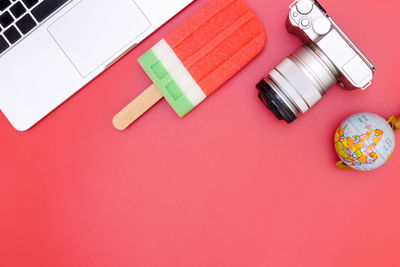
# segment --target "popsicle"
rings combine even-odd
[[[266,35],[263,25],[255,13],[244,0],[213,0],[184,22],[138,59],[141,66],[154,83],[113,118],[113,124],[116,129],[123,130],[143,114],[148,109],[164,97],[179,116],[182,117],[190,111],[237,73],[261,52],[266,42]]]

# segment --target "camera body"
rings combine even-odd
[[[366,89],[372,82],[375,67],[333,20],[316,0],[298,0],[291,5],[286,25],[289,32],[299,37],[305,44],[275,67],[257,86],[260,92],[259,97],[277,117],[290,123],[296,119],[300,113],[304,113],[322,98],[325,93],[336,83],[349,90],[358,89]]]

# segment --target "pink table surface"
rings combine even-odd
[[[284,23],[290,1],[247,0],[260,16],[268,32],[268,45],[260,56],[225,86],[183,119],[178,118],[165,101],[160,103],[125,132],[119,132],[112,128],[111,120],[114,114],[151,83],[136,62],[137,58],[167,33],[205,4],[207,0],[198,0],[139,46],[28,132],[21,133],[14,130],[4,116],[0,115],[0,264],[5,267],[20,266],[139,266],[194,266],[307,266],[400,266],[399,248],[400,238],[400,167],[400,146],[387,165],[376,171],[367,173],[335,169],[337,158],[332,144],[334,130],[344,118],[354,113],[368,111],[387,117],[400,112],[399,68],[400,64],[400,40],[399,1],[349,0],[326,0],[321,3],[376,65],[377,70],[373,86],[364,92],[334,88],[307,114],[291,125],[279,121],[259,102],[254,86],[261,77],[301,44],[297,38],[286,32]]]

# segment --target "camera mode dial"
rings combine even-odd
[[[310,13],[312,11],[313,7],[313,2],[312,2],[308,0],[306,1],[302,1],[298,2],[296,6],[297,10],[300,14],[306,15]]]

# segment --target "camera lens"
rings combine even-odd
[[[331,87],[335,84],[339,75],[335,67],[323,53],[315,46],[310,43],[300,48],[289,57],[285,59],[270,72],[267,78],[263,79],[257,86],[260,98],[279,120],[284,120],[289,123],[295,120],[300,112],[304,113],[310,109],[314,104],[318,102],[327,91]]]
[[[292,110],[288,108],[288,106],[283,100],[269,84],[264,80],[261,80],[257,85],[257,87],[259,91],[259,97],[264,104],[268,107],[279,120],[284,120],[289,123],[294,121],[295,120],[297,116],[296,114],[292,112]]]

